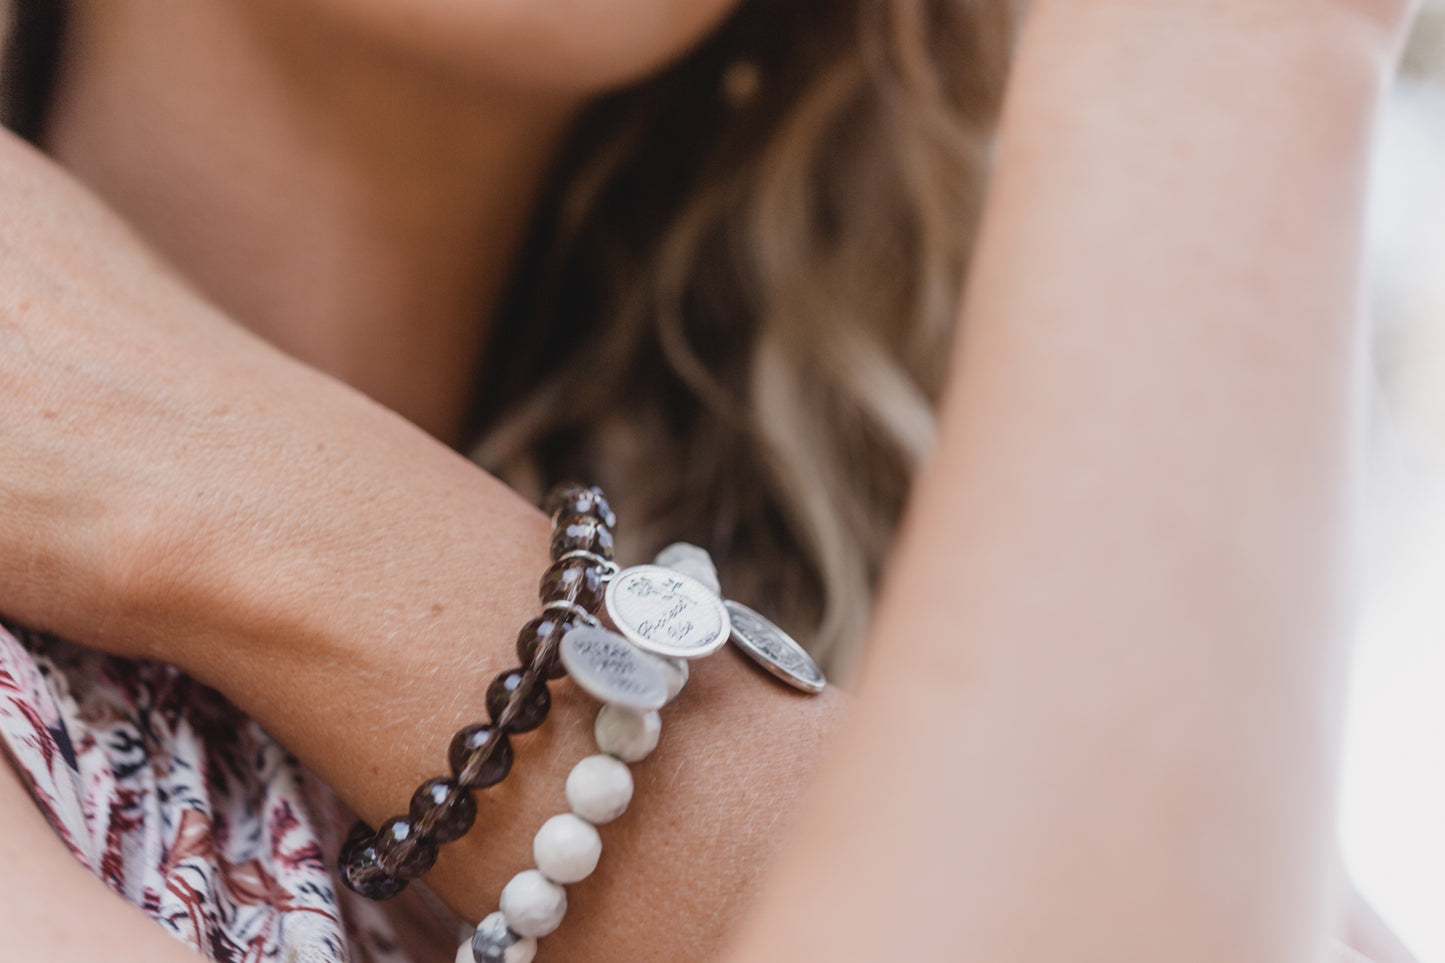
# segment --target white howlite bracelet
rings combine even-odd
[[[687,660],[712,653],[729,638],[777,677],[809,693],[822,689],[822,675],[799,646],[769,622],[737,603],[722,601],[715,567],[705,549],[680,543],[660,552],[654,565],[626,569],[613,578],[607,589],[607,613],[618,633],[590,625],[571,629],[561,641],[561,658],[574,682],[603,703],[593,730],[599,752],[575,764],[566,781],[566,798],[571,811],[548,819],[533,838],[534,868],[519,873],[502,889],[499,911],[485,918],[458,951],[456,963],[532,963],[539,940],[559,927],[567,908],[566,885],[582,881],[596,869],[603,845],[596,827],[620,818],[631,801],[635,784],[627,764],[642,761],[658,746],[661,730],[659,710],[677,697],[688,679]],[[739,640],[739,621],[751,637]]]

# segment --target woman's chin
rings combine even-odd
[[[284,14],[291,17],[308,7],[332,25],[364,35],[380,54],[389,52],[433,62],[443,70],[490,85],[574,95],[598,93],[634,82],[666,66],[704,38],[731,13],[741,0],[410,0],[288,0]]]

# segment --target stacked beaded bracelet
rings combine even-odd
[[[510,736],[534,730],[544,721],[552,704],[547,682],[566,674],[558,653],[563,636],[578,626],[595,626],[608,581],[618,570],[612,559],[616,519],[603,493],[597,487],[567,486],[553,491],[545,506],[554,521],[550,550],[553,562],[542,578],[539,590],[544,612],[526,624],[517,638],[517,653],[522,665],[499,674],[487,688],[485,702],[490,722],[472,724],[455,733],[447,753],[451,774],[426,781],[413,794],[407,814],[387,819],[376,832],[359,821],[353,828],[340,854],[340,877],[349,888],[370,899],[389,899],[430,869],[437,859],[439,845],[461,838],[471,829],[478,811],[472,792],[500,783],[512,769],[513,755]]]
[[[599,489],[574,486],[557,490],[546,505],[553,518],[552,564],[541,583],[544,613],[523,628],[516,647],[523,666],[500,674],[487,690],[486,703],[491,723],[470,725],[454,735],[449,752],[452,776],[428,780],[414,794],[408,815],[391,818],[376,833],[358,822],[342,851],[341,874],[346,885],[371,899],[388,899],[433,866],[438,845],[464,836],[477,817],[472,791],[499,783],[512,768],[510,735],[535,729],[545,719],[551,704],[546,682],[570,673],[577,684],[604,703],[593,730],[601,753],[580,761],[567,778],[567,798],[572,811],[549,819],[533,840],[537,869],[520,872],[502,891],[500,911],[486,918],[457,954],[460,963],[528,963],[535,953],[537,939],[558,927],[566,910],[565,885],[588,877],[600,859],[601,841],[595,827],[621,816],[632,798],[632,778],[626,764],[643,759],[657,746],[661,725],[657,710],[677,696],[688,678],[687,661],[711,654],[729,639],[775,677],[812,694],[824,688],[823,676],[801,647],[773,624],[741,604],[723,600],[710,557],[696,546],[676,545],[661,553],[655,563],[620,571],[611,560],[615,517]],[[603,605],[614,634],[594,616]]]
[[[536,867],[516,874],[501,892],[498,911],[485,918],[458,950],[456,963],[532,963],[538,940],[558,928],[567,910],[566,885],[584,880],[597,866],[603,844],[596,828],[621,816],[631,801],[634,783],[627,765],[645,759],[658,744],[661,728],[659,709],[677,697],[688,678],[687,662],[669,656],[685,650],[694,656],[712,651],[720,642],[711,626],[721,621],[723,638],[729,637],[774,675],[807,692],[820,692],[825,681],[803,649],[772,623],[738,603],[722,601],[715,569],[705,550],[681,543],[661,552],[654,565],[627,570],[608,588],[607,613],[622,636],[598,627],[578,627],[563,636],[560,655],[574,682],[604,703],[593,731],[600,753],[579,761],[566,780],[566,796],[571,812],[549,818],[534,837],[533,851]],[[639,597],[643,603],[618,597],[622,592]]]

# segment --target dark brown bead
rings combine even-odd
[[[375,834],[363,823],[357,823],[342,848],[338,859],[341,881],[350,889],[366,898],[379,901],[393,898],[406,887],[407,881],[388,874],[379,864],[379,854],[373,842]]]
[[[544,511],[554,519],[578,515],[591,515],[599,520],[610,529],[616,529],[616,517],[601,489],[595,486],[583,486],[569,483],[553,489],[544,503]]]
[[[434,864],[438,855],[437,843],[419,831],[415,824],[405,817],[396,817],[389,820],[378,829],[374,844],[377,854],[377,861],[382,870],[399,879],[408,880],[417,878],[426,873]]]
[[[495,726],[511,733],[523,733],[535,729],[545,720],[550,708],[550,694],[543,678],[519,668],[499,674],[493,681],[486,692],[486,705]]]
[[[470,830],[476,819],[477,805],[470,792],[453,779],[438,777],[421,784],[412,796],[409,812],[411,820],[417,828],[441,845],[461,838]]]
[[[357,819],[350,828],[342,846],[342,852],[368,845],[374,840],[375,832],[362,820]]]
[[[551,555],[555,560],[571,551],[587,551],[610,561],[614,554],[614,538],[612,530],[595,517],[586,515],[575,515],[561,520],[556,524],[550,546]]]
[[[507,735],[496,727],[483,724],[474,724],[458,731],[450,744],[448,756],[452,772],[457,782],[468,789],[483,789],[499,783],[509,774],[513,761],[513,751]]]
[[[545,603],[559,601],[571,602],[593,613],[602,605],[605,589],[602,570],[586,559],[574,558],[554,563],[543,576],[539,589],[541,600]]]
[[[546,614],[527,623],[519,634],[516,646],[517,655],[522,664],[550,679],[556,679],[566,675],[566,670],[560,659],[560,646],[562,637],[577,625],[576,619],[560,614]],[[540,664],[537,659],[544,649],[544,657]]]

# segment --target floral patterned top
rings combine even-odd
[[[333,828],[348,825],[335,800],[256,724],[216,693],[168,666],[115,659],[40,635],[0,625],[0,741],[42,810],[73,855],[117,893],[147,913],[174,936],[214,960],[239,963],[412,963],[399,949],[388,915],[339,887],[324,856],[335,851]]]

